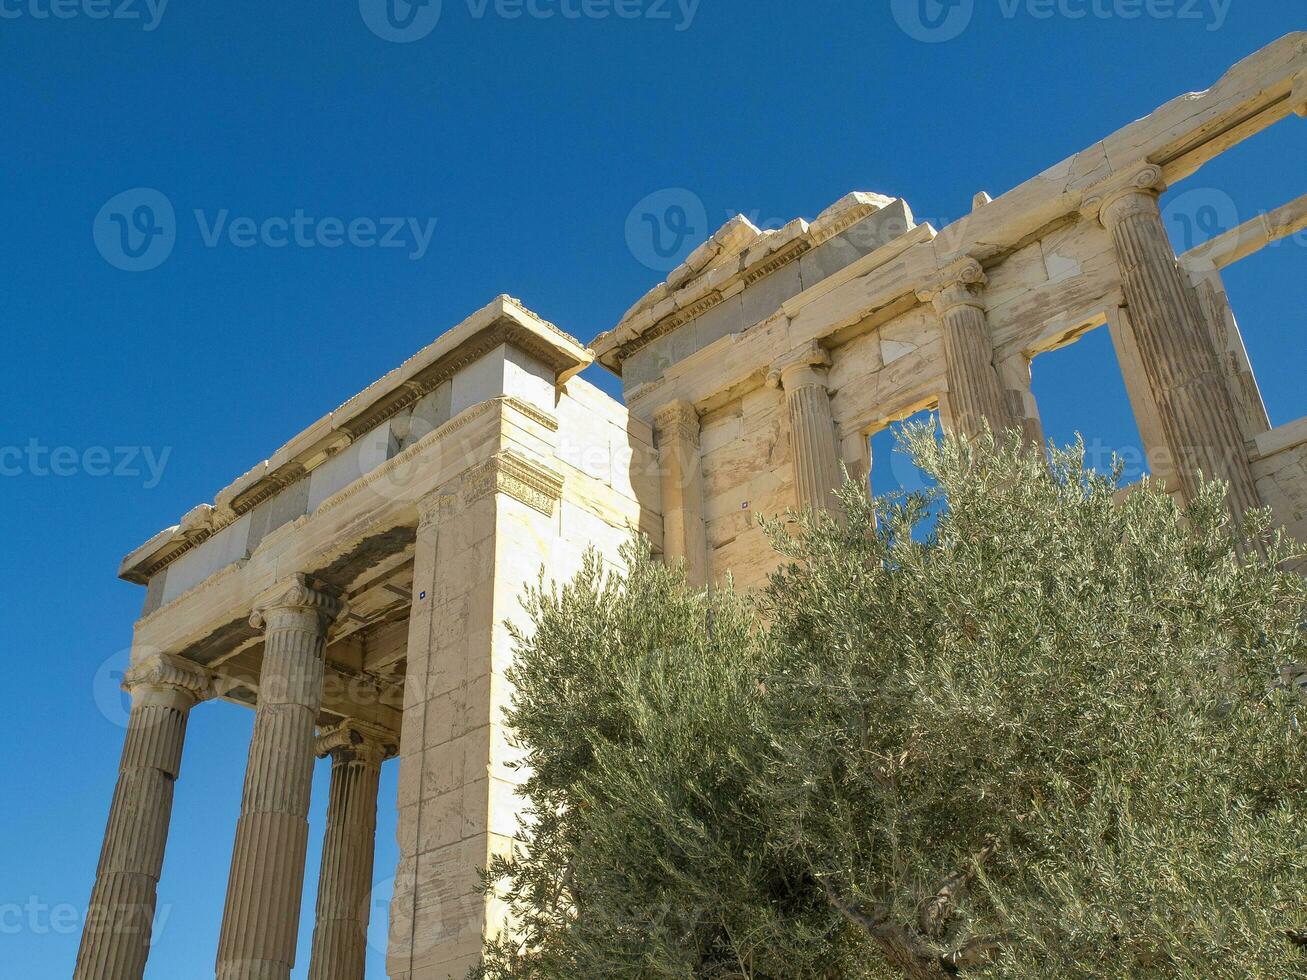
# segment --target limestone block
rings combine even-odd
[[[789,262],[745,288],[739,299],[741,304],[741,328],[762,321],[779,310],[784,302],[803,290],[799,262]],[[733,330],[718,332],[701,325],[700,340],[704,344],[710,343],[725,332],[737,332]]]
[[[309,500],[310,478],[300,480],[255,507],[250,513],[251,522],[248,541],[248,550],[252,553],[269,533],[309,512]]]
[[[141,615],[143,617],[148,616],[163,605],[168,570],[166,566],[148,580],[147,593]]]
[[[370,472],[393,456],[399,449],[388,422],[368,432],[330,459],[312,471],[308,479],[308,508],[311,513],[326,499]]]
[[[847,267],[859,259],[911,230],[914,226],[913,218],[906,201],[897,199],[884,204],[878,211],[862,219],[840,234],[814,248],[800,258],[800,268],[803,286],[807,289]]]
[[[410,447],[424,436],[438,428],[452,418],[452,382],[445,382],[419,400],[407,411],[392,421],[391,425],[398,447],[401,451]]]
[[[162,602],[166,603],[197,585],[216,572],[225,567],[248,557],[248,541],[251,523],[251,514],[246,514],[187,552],[169,566],[167,579],[163,587]]]
[[[846,385],[862,383],[867,376],[875,374],[887,361],[885,350],[887,335],[891,344],[901,344],[907,353],[922,345],[937,329],[924,315],[900,317],[884,325],[877,331],[854,339],[831,353],[832,364],[829,373],[829,386],[835,392]]]

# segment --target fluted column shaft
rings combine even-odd
[[[933,302],[940,319],[952,422],[956,433],[969,438],[978,437],[987,423],[993,434],[1000,436],[1015,424],[1006,402],[994,363],[993,345],[979,291],[987,281],[979,263],[971,259],[965,259],[945,269],[927,287],[917,292],[920,298]]]
[[[351,722],[318,737],[318,755],[332,757],[332,774],[320,870],[309,980],[364,980],[366,951],[375,845],[378,785],[382,760],[395,752],[397,737]]]
[[[841,485],[841,474],[828,386],[829,355],[815,344],[776,363],[769,375],[768,383],[784,390],[789,415],[792,447],[792,459],[797,505],[800,510],[830,510],[839,506],[833,492]]]
[[[944,361],[949,380],[949,407],[953,412],[953,422],[959,433],[975,439],[987,421],[994,434],[1000,434],[1012,424],[999,385],[999,376],[993,367],[993,345],[989,337],[989,324],[985,323],[984,308],[978,299],[960,291],[950,291],[935,300],[944,334]]]
[[[172,807],[174,783],[179,774],[186,725],[191,708],[210,694],[210,677],[201,669],[177,658],[157,654],[128,670],[123,686],[131,693],[132,706],[115,789],[75,969],[74,980],[139,980],[143,975],[150,946],[157,887],[162,867]]]
[[[1199,474],[1229,482],[1229,505],[1236,515],[1260,504],[1233,403],[1220,371],[1217,353],[1203,322],[1194,295],[1182,277],[1160,213],[1157,188],[1150,186],[1130,187],[1104,200],[1098,213],[1114,242],[1141,363],[1158,405],[1161,427],[1172,454],[1184,498],[1192,500],[1199,483]]]
[[[700,446],[700,425],[697,412],[689,402],[675,401],[655,413],[654,424],[657,441],[662,494],[664,533],[664,555],[669,560],[683,560],[689,585],[697,587],[705,585],[709,577],[709,561],[702,484]]]
[[[315,754],[314,729],[322,698],[325,643],[328,627],[340,610],[340,602],[301,578],[270,606],[256,611],[251,621],[266,630],[259,692],[217,956],[218,980],[288,980],[294,962],[308,833],[307,819]]]

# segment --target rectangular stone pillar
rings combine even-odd
[[[512,660],[513,644],[503,620],[523,621],[522,592],[552,560],[563,477],[539,461],[507,448],[422,501],[416,545],[400,767],[400,862],[393,893],[387,970],[393,980],[440,980],[461,976],[480,961],[482,943],[505,925],[505,908],[480,893],[478,870],[511,848],[521,804],[514,791],[525,775],[508,768],[511,757],[502,715],[511,695],[504,675]]]
[[[675,401],[658,410],[653,416],[661,480],[664,532],[664,556],[669,561],[683,560],[689,584],[695,588],[707,585],[711,574],[704,509],[700,447],[700,424],[698,414],[693,405],[684,401]]]

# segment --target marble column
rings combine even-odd
[[[341,610],[341,602],[301,575],[282,595],[253,613],[251,623],[266,630],[258,698],[217,956],[218,980],[288,980],[294,962],[308,833],[307,817],[314,760],[314,729],[322,698],[325,644],[328,628]]]
[[[933,303],[941,322],[952,423],[957,434],[973,439],[983,431],[985,424],[999,437],[1014,424],[994,363],[993,345],[979,291],[988,281],[980,265],[975,259],[965,258],[946,267],[917,291],[918,299]]]
[[[838,501],[833,492],[841,486],[842,480],[828,386],[829,354],[814,342],[777,361],[769,373],[768,384],[784,391],[789,415],[792,444],[792,458],[798,510],[836,510]]]
[[[1110,233],[1115,247],[1139,358],[1158,407],[1159,418],[1184,499],[1192,499],[1199,485],[1199,474],[1229,483],[1229,507],[1237,515],[1260,504],[1234,405],[1222,375],[1212,338],[1202,319],[1195,296],[1181,273],[1157,203],[1163,183],[1160,168],[1149,165],[1111,178],[1089,191],[1084,206],[1085,215],[1097,218]]]
[[[326,827],[320,869],[309,980],[360,980],[364,979],[376,830],[378,786],[382,761],[395,753],[399,739],[392,733],[351,720],[320,735],[316,743],[318,757],[331,756],[332,768]]]
[[[670,561],[683,560],[690,586],[701,587],[707,584],[709,577],[709,561],[703,495],[700,450],[700,424],[697,411],[689,402],[678,400],[665,405],[654,414],[654,423],[661,478],[664,531],[664,555]]]
[[[150,947],[157,886],[162,867],[172,808],[174,785],[179,773],[188,714],[194,705],[212,695],[211,676],[199,666],[175,657],[156,653],[129,668],[122,685],[131,695],[132,703],[119,772],[73,976],[75,980],[139,980],[143,975]]]

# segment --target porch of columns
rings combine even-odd
[[[1182,275],[1162,219],[1159,201],[1164,184],[1160,167],[1148,165],[1108,179],[1088,191],[1082,213],[1100,222],[1112,236],[1141,365],[1156,402],[1160,424],[1183,497],[1191,501],[1199,486],[1198,474],[1229,483],[1229,507],[1236,516],[1260,504],[1233,401],[1221,374],[1216,349],[1201,316],[1194,293]]]
[[[351,720],[320,734],[315,745],[318,757],[331,756],[332,766],[326,827],[321,859],[309,980],[364,980],[375,846],[378,787],[382,762],[397,753],[398,735],[380,728]]]
[[[253,734],[251,740],[216,963],[218,980],[288,980],[294,963],[308,834],[307,816],[315,755],[314,728],[322,700],[325,644],[328,629],[343,608],[340,600],[303,576],[299,576],[277,599],[252,614],[250,623],[266,632]]]
[[[933,303],[941,323],[951,419],[956,433],[973,439],[982,433],[986,424],[997,437],[1017,424],[1010,411],[994,362],[993,344],[979,292],[988,281],[978,261],[972,258],[963,258],[942,269],[916,292],[920,301]]]
[[[132,703],[116,785],[73,977],[77,980],[141,980],[150,946],[157,891],[168,834],[175,781],[179,774],[187,720],[192,706],[212,696],[212,676],[197,665],[165,654],[156,654],[130,668],[122,684],[131,695]]]
[[[693,404],[679,399],[666,405],[653,414],[659,464],[664,528],[664,555],[669,561],[683,560],[689,584],[694,587],[706,586],[710,575],[702,481],[699,416]]]
[[[798,509],[815,511],[838,509],[838,501],[833,492],[843,484],[828,385],[829,355],[816,341],[779,359],[772,367],[767,378],[768,386],[784,391],[789,415],[793,456],[793,468]]]

